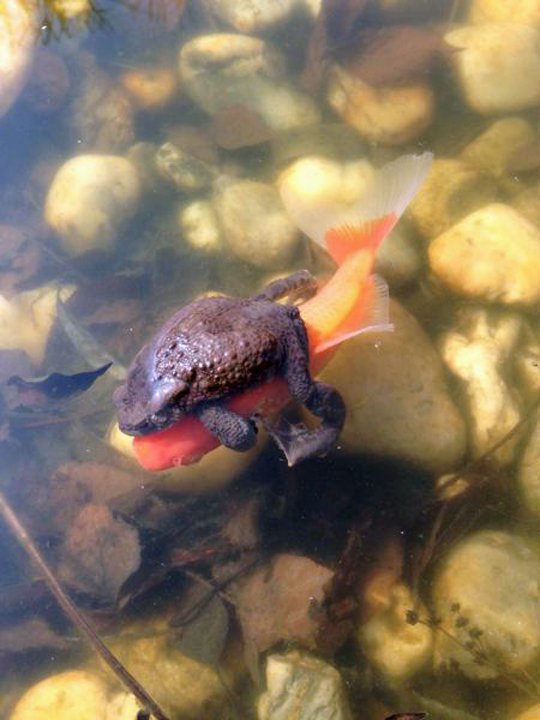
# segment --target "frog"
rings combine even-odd
[[[251,297],[211,296],[196,299],[173,314],[138,353],[128,369],[126,381],[115,390],[113,398],[121,431],[129,435],[138,436],[165,430],[186,415],[192,414],[226,447],[239,452],[247,451],[255,445],[257,437],[257,420],[261,422],[285,454],[291,466],[311,456],[325,455],[334,447],[344,423],[346,411],[342,396],[331,386],[313,379],[310,371],[308,335],[297,304],[291,300],[296,296],[309,297],[317,291],[317,282],[308,270],[301,270],[286,277],[275,280]],[[277,377],[284,379],[292,398],[320,419],[320,425],[312,430],[301,424],[291,424],[282,417],[274,420],[262,417],[243,417],[227,407],[226,400]]]

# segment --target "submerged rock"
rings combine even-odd
[[[230,181],[226,180],[215,188],[213,204],[225,243],[236,258],[256,267],[267,270],[286,269],[299,245],[300,233],[287,214],[276,189],[271,185],[251,180]]]
[[[82,670],[73,670],[50,676],[39,682],[28,690],[18,702],[10,716],[10,720],[74,720],[97,720],[105,717],[107,705],[107,687],[104,681],[98,676]]]
[[[340,440],[340,445],[349,452],[370,453],[410,461],[424,468],[440,472],[455,468],[462,459],[466,446],[465,425],[449,394],[442,364],[428,337],[415,319],[397,303],[392,302],[390,316],[395,328],[393,332],[362,334],[344,344],[319,376],[321,380],[335,386],[344,398],[347,408],[347,418]]]
[[[328,92],[328,102],[345,122],[355,128],[363,138],[370,142],[386,145],[400,145],[418,138],[430,125],[434,116],[434,97],[431,88],[424,83],[418,83],[392,87],[374,88],[342,69],[335,67]]]
[[[523,503],[527,511],[538,518],[540,518],[540,417],[537,412],[532,431],[527,441],[523,455],[520,461],[518,475],[518,489]]]
[[[515,23],[530,25],[540,28],[540,2],[537,0],[473,0],[469,12],[469,21],[480,24],[488,22]]]
[[[43,361],[50,332],[57,315],[56,306],[58,296],[64,303],[74,291],[72,287],[61,287],[53,285],[48,285],[38,288],[18,293],[8,299],[0,295],[0,349],[24,350],[34,365],[39,366]]]
[[[0,117],[5,115],[17,98],[23,88],[29,73],[39,31],[38,4],[35,0],[4,0],[0,9]]]
[[[158,149],[155,161],[156,167],[164,179],[171,183],[180,191],[192,192],[208,188],[216,177],[216,171],[209,165],[202,160],[184,151],[171,142],[167,142]]]
[[[179,70],[185,91],[200,108],[211,115],[235,105],[241,105],[259,114],[268,127],[274,130],[282,130],[318,122],[320,114],[310,97],[291,87],[285,78],[283,57],[262,40],[246,35],[224,33],[199,36],[184,45],[179,53]]]
[[[194,251],[210,255],[218,255],[224,250],[224,241],[215,210],[211,202],[206,200],[197,200],[181,208],[177,215],[177,222],[182,234],[182,238]]]
[[[465,101],[473,110],[483,114],[491,114],[516,111],[540,105],[540,31],[531,26],[516,24],[512,21],[505,23],[490,23],[462,27],[451,31],[445,35],[445,40],[449,45],[458,50],[452,56],[459,85]]]
[[[140,182],[136,168],[131,162],[119,156],[105,155],[80,155],[67,160],[57,172],[49,189],[45,203],[44,217],[47,223],[58,235],[64,249],[71,255],[79,255],[90,250],[106,250],[111,248],[121,228],[135,214],[140,196]]]
[[[452,549],[441,564],[434,579],[433,594],[434,611],[444,632],[436,632],[436,659],[439,664],[457,664],[459,670],[471,678],[480,679],[492,678],[526,669],[539,656],[540,640],[540,596],[538,582],[540,575],[540,549],[528,539],[505,532],[486,530],[471,535]]]
[[[357,636],[361,647],[367,658],[379,673],[389,682],[404,682],[430,662],[433,650],[433,631],[429,626],[420,623],[412,624],[407,621],[407,612],[415,608],[421,618],[427,618],[426,609],[414,598],[409,588],[401,582],[391,587],[384,607],[378,609],[374,616],[358,628]]]
[[[232,2],[228,0],[210,0],[209,7],[216,16],[239,32],[246,33],[256,33],[267,29],[286,20],[292,13],[298,5],[298,0],[236,0]]]
[[[258,720],[311,720],[315,717],[319,720],[351,720],[352,716],[348,706],[343,682],[337,670],[320,659],[295,651],[282,655],[270,655],[267,660],[266,669],[266,691],[258,701]]]
[[[520,404],[517,395],[506,382],[506,365],[513,354],[523,327],[523,321],[516,313],[492,311],[479,307],[463,307],[457,316],[455,327],[442,335],[440,343],[442,356],[451,371],[459,378],[464,402],[468,412],[468,422],[471,449],[474,456],[478,457],[490,449],[520,421]],[[515,451],[515,441],[508,441],[498,451],[495,457],[502,463],[510,462]]]
[[[486,206],[468,215],[432,241],[428,251],[430,269],[438,280],[452,291],[467,298],[513,305],[534,306],[540,302],[540,233],[537,228],[508,205],[496,203]]]
[[[459,159],[439,158],[434,161],[429,174],[409,208],[409,214],[421,233],[427,238],[433,238],[447,230],[466,215],[494,200],[496,196],[495,183],[488,177],[475,167]]]
[[[517,151],[538,143],[537,133],[531,122],[517,116],[513,116],[498,120],[489,125],[482,133],[466,146],[460,154],[460,158],[475,168],[485,171],[498,179],[509,173],[509,167]],[[483,184],[486,184],[487,178],[483,177]]]

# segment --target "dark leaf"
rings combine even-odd
[[[356,41],[354,56],[350,54],[346,66],[347,70],[368,84],[374,86],[388,85],[406,82],[428,73],[431,69],[436,58],[448,56],[455,51],[445,43],[441,34],[435,30],[406,25],[382,28],[368,28],[358,32]]]
[[[223,602],[217,594],[201,584],[192,586],[186,597],[180,614],[171,622],[171,626],[178,628],[176,645],[182,653],[206,665],[216,665],[220,660],[225,644],[229,628],[229,615]]]
[[[302,84],[311,92],[319,91],[331,61],[340,58],[353,39],[361,18],[368,4],[368,0],[323,0],[321,8],[310,39],[306,56],[306,61],[302,77]]]
[[[398,713],[387,717],[386,720],[423,720],[427,717],[427,713],[423,713]]]
[[[24,379],[17,375],[10,377],[7,383],[14,386],[23,391],[28,390],[38,391],[42,395],[49,399],[59,400],[82,393],[91,387],[95,381],[107,371],[112,364],[111,361],[97,369],[68,375],[60,373],[52,373],[44,377],[28,379]]]

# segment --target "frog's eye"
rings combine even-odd
[[[176,398],[183,396],[188,391],[189,387],[187,383],[180,380],[172,382],[162,382],[157,385],[148,404],[148,409],[152,415],[153,414],[157,413]]]

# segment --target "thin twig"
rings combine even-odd
[[[75,626],[88,641],[120,681],[137,699],[144,709],[158,720],[169,720],[155,701],[103,642],[97,633],[86,618],[79,610],[65,592],[50,569],[29,535],[18,519],[2,492],[0,492],[0,513],[23,548],[41,572],[48,587],[58,603]]]

